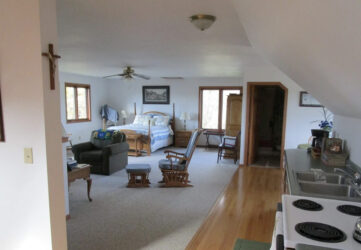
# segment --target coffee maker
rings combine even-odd
[[[311,152],[313,157],[315,158],[320,157],[321,153],[323,139],[324,137],[328,138],[329,136],[329,131],[324,130],[320,129],[312,129],[311,131],[313,139],[312,140],[312,147]]]

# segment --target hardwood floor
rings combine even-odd
[[[196,249],[232,249],[237,238],[266,242],[271,242],[272,235],[277,202],[280,202],[282,191],[281,183],[282,179],[282,169],[247,167],[238,169],[224,193],[220,196],[204,222],[187,246],[187,250]]]

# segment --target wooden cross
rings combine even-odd
[[[55,89],[55,80],[56,64],[56,60],[62,58],[58,55],[54,54],[53,44],[49,44],[48,47],[48,52],[46,53],[42,53],[42,56],[44,56],[48,58],[49,60],[50,81],[50,89],[53,90]]]

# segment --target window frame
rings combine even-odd
[[[92,121],[91,120],[91,86],[90,84],[86,84],[72,83],[66,82],[64,87],[65,91],[65,102],[66,122],[69,123],[88,122]],[[78,112],[79,114],[78,107],[78,88],[85,88],[86,90],[86,106],[87,118],[81,119],[78,118]],[[66,92],[66,88],[68,87],[72,87],[74,88],[74,92],[75,114],[75,119],[68,119],[67,99]]]
[[[240,95],[243,95],[243,87],[241,86],[200,86],[199,89],[199,96],[198,123],[198,128],[202,129],[202,113],[203,95],[203,90],[219,90],[218,109],[218,127],[217,129],[203,128],[204,129],[210,131],[223,131],[226,129],[222,129],[222,117],[223,109],[222,111],[223,97],[223,91],[226,90],[240,90]]]

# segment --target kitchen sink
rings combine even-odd
[[[345,184],[345,177],[340,175],[336,174],[323,173],[319,174],[312,172],[302,172],[298,171],[300,172],[296,172],[296,176],[299,182],[300,181],[314,182],[323,183],[341,184]]]
[[[330,196],[346,197],[361,198],[361,194],[350,185],[329,184],[327,183],[317,183],[313,182],[299,181],[300,188],[303,192]]]

